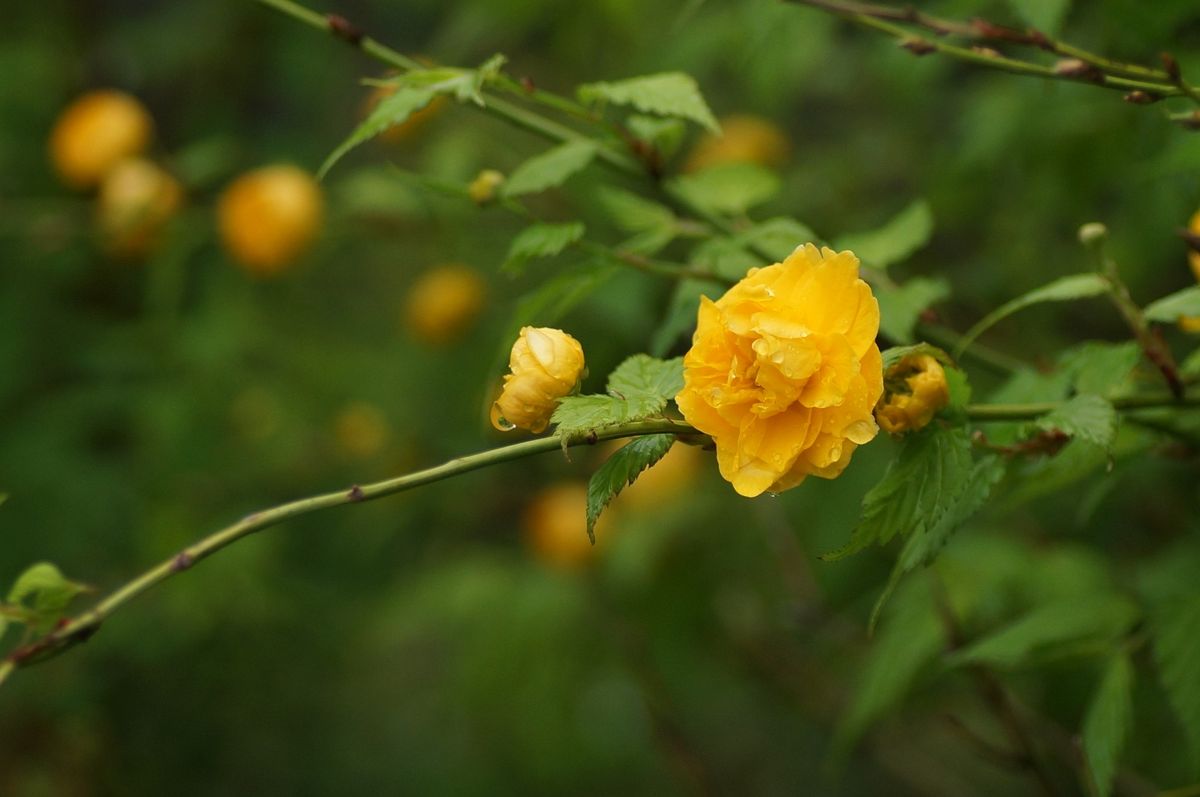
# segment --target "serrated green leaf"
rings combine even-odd
[[[1053,36],[1057,35],[1068,10],[1070,6],[1070,0],[1008,0],[1009,4],[1024,22],[1042,32]]]
[[[755,248],[770,256],[776,262],[784,260],[788,256],[799,246],[808,243],[820,243],[820,238],[807,225],[788,217],[775,217],[759,223],[737,235],[736,239],[745,246]]]
[[[923,342],[914,344],[889,347],[881,352],[882,365],[885,373],[905,358],[914,355],[927,355],[932,357],[944,366],[956,367],[953,359],[943,350],[928,343]]]
[[[1003,305],[986,316],[964,335],[955,352],[957,358],[981,334],[992,326],[1015,312],[1035,304],[1046,302],[1068,301],[1092,297],[1108,292],[1110,283],[1101,276],[1093,273],[1086,273],[1063,277],[1023,295]]]
[[[392,126],[403,122],[414,113],[428,105],[439,92],[432,86],[421,87],[401,86],[381,101],[368,116],[326,159],[318,171],[316,179],[321,180],[335,164],[346,154],[353,149],[380,134]]]
[[[885,587],[874,606],[867,627],[873,630],[884,606],[904,575],[919,567],[929,565],[945,545],[951,536],[984,505],[996,483],[1001,479],[1005,471],[1004,462],[997,456],[989,454],[984,456],[970,467],[960,488],[950,485],[953,491],[946,494],[932,506],[933,513],[924,525],[916,528],[903,547]]]
[[[644,354],[636,354],[626,359],[610,374],[607,384],[608,394],[624,398],[638,396],[653,397],[662,401],[659,410],[683,388],[683,369],[682,358],[663,360]]]
[[[562,144],[529,159],[514,169],[501,187],[501,194],[506,197],[514,197],[538,192],[561,185],[572,176],[585,168],[595,157],[597,150],[596,144],[588,140],[578,140]]]
[[[1200,316],[1200,285],[1194,285],[1153,302],[1144,309],[1144,315],[1147,320],[1165,323],[1175,323],[1181,318],[1186,316],[1191,317]]]
[[[1130,728],[1132,716],[1132,691],[1134,672],[1127,653],[1121,651],[1109,661],[1098,688],[1089,705],[1082,729],[1083,747],[1091,779],[1091,792],[1099,797],[1109,797],[1123,747]]]
[[[903,261],[927,243],[933,231],[933,217],[928,205],[923,199],[914,202],[882,226],[872,231],[841,236],[835,240],[834,248],[838,250],[849,250],[855,253],[863,263],[879,268]]]
[[[38,633],[49,629],[75,597],[86,590],[84,586],[66,579],[55,565],[46,561],[32,565],[20,574],[7,595],[7,603],[31,608],[37,616],[29,624]]]
[[[754,163],[739,162],[722,164],[697,172],[680,176],[668,185],[669,190],[693,206],[716,214],[741,215],[753,207],[769,200],[779,192],[780,180],[774,173]]]
[[[943,278],[915,277],[900,285],[880,285],[875,288],[875,294],[879,304],[880,316],[880,332],[889,339],[898,343],[907,344],[913,341],[915,328],[921,314],[933,304],[947,298],[950,294],[950,284]]]
[[[1063,652],[1076,650],[1083,643],[1108,644],[1128,631],[1139,617],[1137,606],[1124,596],[1109,592],[1089,596],[1077,596],[1039,606],[1015,621],[984,637],[949,657],[948,663],[955,666],[980,663],[1005,668],[1013,668]]]
[[[657,434],[636,438],[609,457],[589,480],[587,500],[587,532],[591,541],[595,543],[594,528],[603,510],[627,485],[632,485],[641,473],[655,464],[668,452],[675,440],[674,436],[669,434]]]
[[[844,759],[867,728],[897,706],[910,689],[923,669],[929,666],[946,646],[945,628],[927,581],[913,580],[897,594],[882,630],[872,640],[863,669],[851,691],[850,704],[840,718],[834,736],[834,757]]]
[[[1065,352],[1059,359],[1060,365],[1070,377],[1072,388],[1078,393],[1088,393],[1103,396],[1111,396],[1127,384],[1131,373],[1141,359],[1142,351],[1138,343],[1131,341],[1123,343],[1086,342]]]
[[[1116,437],[1118,422],[1118,415],[1112,404],[1101,396],[1085,394],[1074,397],[1055,410],[1039,418],[1031,424],[1033,428],[1049,431],[1058,430],[1073,438],[1088,441],[1110,452]]]
[[[639,395],[629,398],[597,394],[569,396],[561,400],[551,418],[551,423],[555,425],[559,434],[566,440],[582,436],[592,431],[647,417],[661,411],[663,404],[657,397]]]
[[[1191,759],[1195,761],[1200,754],[1200,678],[1196,677],[1200,670],[1200,594],[1194,593],[1160,601],[1151,610],[1150,625],[1155,663],[1170,705],[1184,730]]]
[[[858,552],[871,545],[884,545],[895,537],[921,533],[941,520],[966,485],[972,471],[971,442],[964,429],[945,429],[936,423],[906,437],[899,455],[889,466],[880,482],[864,496],[859,522],[846,545],[821,557],[827,561],[835,561]]]
[[[668,72],[611,82],[598,82],[579,86],[576,93],[581,101],[588,104],[600,102],[633,107],[642,112],[665,116],[683,118],[697,123],[714,133],[720,133],[719,124],[706,103],[695,80],[691,76],[681,72]]]
[[[582,222],[568,222],[559,224],[535,224],[521,231],[513,240],[502,268],[504,272],[515,276],[522,272],[526,263],[532,258],[549,257],[560,253],[569,246],[582,238],[586,230]]]

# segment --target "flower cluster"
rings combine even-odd
[[[491,408],[491,420],[494,427],[503,431],[519,428],[535,433],[544,431],[560,399],[575,389],[583,373],[585,363],[582,346],[574,337],[558,329],[524,327],[512,348],[509,363],[510,373],[505,376],[503,391]]]
[[[684,359],[684,388],[675,399],[687,422],[715,439],[719,470],[739,494],[750,497],[795,487],[810,475],[834,479],[847,465],[856,446],[869,442],[878,432],[872,411],[883,391],[881,354],[875,341],[879,324],[879,306],[868,285],[858,277],[859,260],[850,252],[837,252],[809,244],[799,247],[781,263],[753,270],[716,302],[703,298],[692,347]]]

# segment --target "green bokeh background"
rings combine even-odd
[[[832,732],[867,644],[864,621],[893,556],[875,552],[832,566],[815,558],[845,541],[863,495],[895,450],[884,440],[860,451],[844,477],[753,502],[738,499],[708,463],[685,492],[616,517],[612,543],[589,569],[565,572],[540,563],[521,542],[521,511],[545,485],[587,478],[599,460],[593,451],[516,462],[371,504],[314,514],[242,542],[121,611],[85,648],[14,676],[0,694],[0,794],[18,797],[125,794],[1026,794],[1029,780],[989,764],[943,720],[947,711],[983,716],[965,683],[929,675],[906,710],[886,721],[835,778],[826,769]],[[103,591],[247,512],[296,497],[388,476],[501,442],[483,415],[514,302],[564,263],[540,264],[515,281],[498,272],[518,220],[419,189],[389,164],[464,183],[484,167],[508,171],[545,144],[468,108],[450,107],[410,142],[361,147],[326,178],[326,226],[315,248],[281,279],[253,280],[231,263],[216,239],[213,206],[220,189],[243,170],[283,160],[313,171],[358,120],[368,91],[357,81],[383,71],[353,50],[251,2],[44,2],[7,8],[0,47],[0,481],[0,585],[43,558]],[[399,50],[465,66],[505,52],[510,73],[563,93],[582,83],[679,68],[696,76],[716,114],[754,113],[776,121],[794,145],[780,194],[761,215],[791,214],[827,237],[875,227],[917,198],[927,198],[937,223],[932,243],[895,273],[946,276],[955,292],[940,314],[960,330],[1009,297],[1090,265],[1074,237],[1080,223],[1102,220],[1135,296],[1145,301],[1189,284],[1184,248],[1174,233],[1200,204],[1200,143],[1153,108],[1134,108],[1102,89],[1021,79],[912,55],[810,10],[766,0],[548,2],[541,0],[347,2],[336,9]],[[992,510],[951,549],[962,560],[1049,552],[1121,575],[1196,527],[1195,460],[1157,458],[1094,473],[1086,485]],[[154,155],[186,183],[189,203],[160,251],[141,266],[108,260],[94,242],[90,201],[57,183],[44,152],[48,132],[61,108],[84,90],[111,85],[139,96],[158,124]],[[1200,11],[1187,0],[1076,2],[1064,28],[1074,42],[1143,61],[1168,48],[1200,75]],[[616,275],[561,321],[587,348],[592,390],[624,355],[645,350],[670,293],[663,280],[632,272]],[[452,260],[475,266],[489,283],[485,311],[464,337],[442,348],[419,343],[402,326],[404,292],[425,268]],[[1032,311],[987,335],[989,345],[1042,364],[1073,340],[1123,340],[1121,321],[1101,300]],[[1085,665],[1018,677],[1016,687],[1073,729],[1096,673]],[[1133,756],[1170,786],[1188,773],[1151,741],[1176,729],[1150,685]],[[334,422],[348,404],[378,407],[389,429],[379,453],[355,457],[339,446]],[[587,213],[595,187],[612,179],[595,168],[537,204],[549,214]],[[1007,4],[960,0],[932,4],[949,15],[1017,21]],[[1076,511],[1098,489],[1102,512]],[[1181,354],[1192,343],[1170,332]]]

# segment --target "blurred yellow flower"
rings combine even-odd
[[[721,164],[750,162],[767,167],[779,167],[787,161],[790,149],[790,142],[782,130],[769,120],[751,115],[731,115],[720,119],[721,135],[708,134],[701,138],[688,156],[684,171],[698,171]]]
[[[347,404],[340,410],[333,423],[334,435],[339,452],[350,458],[370,458],[380,453],[388,443],[391,429],[386,417],[380,408],[367,402],[356,401]]]
[[[153,122],[147,110],[136,98],[116,90],[98,90],[83,95],[73,102],[59,117],[52,132],[49,145],[52,162],[63,181],[74,188],[84,189],[94,187],[118,162],[144,152],[153,137]]]
[[[505,180],[505,176],[500,172],[489,168],[480,172],[468,187],[468,195],[474,203],[481,206],[492,202],[496,197],[498,190]]]
[[[684,359],[684,388],[675,399],[687,422],[715,439],[719,470],[739,494],[750,497],[795,487],[810,475],[834,479],[847,465],[855,447],[870,441],[879,431],[871,413],[882,392],[882,359],[875,341],[879,323],[878,304],[868,285],[858,277],[859,260],[850,252],[838,252],[808,244],[798,248],[781,263],[753,270],[715,303],[702,297],[693,345]]]
[[[410,289],[405,302],[405,324],[415,337],[434,345],[447,343],[460,335],[473,321],[483,306],[485,295],[485,282],[477,271],[463,264],[447,264],[430,269],[420,276]]]
[[[574,338],[559,329],[524,327],[512,348],[509,363],[510,373],[505,376],[503,390],[491,409],[491,420],[494,427],[504,432],[518,427],[538,434],[545,429],[560,399],[574,390],[583,372],[585,363],[582,345]]]
[[[602,515],[597,524],[597,545],[592,545],[587,534],[586,523],[587,485],[581,482],[564,482],[544,489],[535,496],[522,513],[521,522],[524,540],[527,547],[540,562],[550,567],[566,570],[577,569],[589,563],[608,540],[609,515]]]
[[[1197,280],[1200,280],[1200,253],[1189,247],[1188,257],[1190,265]],[[1190,219],[1188,227],[1188,232],[1194,235],[1200,235],[1200,211],[1197,211]]]
[[[111,169],[101,182],[97,200],[97,223],[105,248],[114,256],[136,258],[149,254],[159,242],[164,228],[180,209],[183,199],[183,191],[177,180],[157,165],[145,159],[134,158],[122,161]]]
[[[225,248],[234,260],[247,271],[259,276],[268,277],[281,273],[307,249],[319,231],[323,215],[323,204],[321,191],[316,181],[306,172],[292,165],[273,165],[256,169],[239,176],[222,192],[217,205],[219,233]]]
[[[889,434],[898,435],[921,429],[929,423],[937,412],[949,403],[949,390],[944,369],[938,361],[930,355],[907,355],[889,369],[884,378],[889,388],[876,409],[876,419],[880,427]]]

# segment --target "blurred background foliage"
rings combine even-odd
[[[1030,776],[981,758],[974,734],[1004,741],[967,671],[934,661],[948,644],[932,590],[945,589],[969,640],[1048,603],[1094,610],[1093,595],[1176,595],[1199,560],[1195,456],[1078,461],[1026,465],[1059,491],[1016,490],[957,537],[937,566],[939,582],[910,578],[870,642],[863,623],[894,556],[880,551],[831,566],[815,557],[842,544],[893,449],[880,439],[836,482],[811,481],[780,498],[737,499],[708,457],[680,447],[606,516],[595,551],[577,545],[584,532],[581,486],[608,450],[516,462],[387,500],[300,519],[242,543],[128,608],[81,651],[13,677],[0,700],[0,795],[261,794],[1027,794]],[[217,238],[217,197],[240,173],[283,162],[312,172],[363,115],[379,67],[347,48],[251,2],[43,2],[9,7],[0,50],[0,228],[5,287],[0,293],[0,488],[11,496],[1,509],[0,584],[41,558],[103,591],[231,519],[278,501],[401,472],[503,441],[484,418],[517,299],[570,264],[570,256],[532,265],[517,279],[498,272],[520,220],[424,189],[395,167],[464,185],[485,167],[507,172],[546,145],[475,111],[447,103],[411,129],[355,150],[324,180],[322,229],[310,251],[273,278],[239,268]],[[503,51],[510,73],[567,94],[579,83],[678,69],[696,76],[717,116],[756,115],[788,143],[769,147],[782,188],[758,216],[791,215],[828,238],[874,228],[923,197],[936,220],[931,244],[892,273],[946,277],[954,292],[938,313],[960,330],[1003,301],[1061,275],[1091,268],[1074,235],[1081,222],[1103,220],[1134,296],[1145,301],[1189,284],[1185,249],[1175,234],[1200,203],[1200,142],[1150,108],[1127,106],[1116,93],[983,72],[933,57],[920,58],[811,10],[765,0],[357,2],[335,9],[399,51],[469,66]],[[143,101],[157,128],[150,156],[183,184],[183,208],[141,262],[110,256],[96,232],[94,200],[60,185],[44,153],[57,115],[85,90],[118,87]],[[1166,48],[1200,75],[1200,10],[1189,0],[1096,0],[1069,8],[1064,37],[1112,55],[1146,62]],[[660,277],[615,272],[560,322],[585,344],[594,390],[617,361],[648,347],[672,290]],[[1000,662],[1006,683],[1053,728],[1046,736],[1069,746],[1103,669],[1094,652]],[[1200,774],[1172,702],[1154,678],[1138,678],[1125,789],[1187,785]],[[1118,315],[1098,301],[1031,310],[984,336],[989,345],[1047,367],[1070,342],[1127,338]],[[452,330],[413,319],[409,292],[431,268],[465,265],[479,297]],[[591,218],[605,174],[594,168],[532,203],[548,216]],[[946,15],[1019,23],[1013,3],[949,0],[928,5]],[[684,164],[698,135],[691,132],[673,166]],[[1000,384],[981,370],[977,392]],[[1083,790],[1067,775],[1060,793]],[[1179,354],[1192,344],[1169,332]]]

